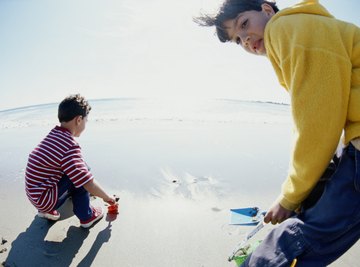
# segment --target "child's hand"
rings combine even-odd
[[[118,205],[118,203],[119,197],[117,197],[114,195],[113,197],[109,197],[108,201],[105,201],[109,204],[111,204],[108,207],[108,214],[118,214],[119,203]]]
[[[290,210],[288,210],[281,206],[279,203],[275,203],[266,214],[264,218],[264,222],[267,223],[271,222],[274,225],[282,222],[288,218],[292,215],[292,211]]]
[[[116,198],[114,197],[116,196],[110,196],[106,199],[102,199],[105,200],[103,201],[109,204],[110,205],[115,205],[117,202]]]

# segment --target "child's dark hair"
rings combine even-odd
[[[86,117],[89,113],[91,109],[91,107],[85,99],[85,98],[78,94],[74,94],[76,95],[71,95],[67,97],[59,104],[58,111],[58,116],[59,122],[66,122],[70,121],[77,116],[81,116]]]
[[[247,11],[262,11],[262,4],[266,3],[272,7],[275,13],[279,11],[278,7],[277,7],[275,2],[273,2],[262,0],[225,0],[216,15],[202,15],[198,17],[194,18],[194,21],[201,26],[216,26],[216,32],[218,37],[221,42],[225,42],[230,41],[230,39],[223,25],[225,21],[231,20],[236,18],[240,13]]]

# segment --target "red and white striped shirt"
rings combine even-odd
[[[58,198],[58,189],[57,184],[65,173],[77,189],[93,179],[93,177],[81,155],[81,149],[79,145],[72,136],[70,131],[57,125],[30,154],[27,165],[25,175],[25,187],[27,196],[33,205],[41,212],[48,212],[53,210]]]

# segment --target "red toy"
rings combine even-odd
[[[108,214],[118,214],[119,212],[118,213],[118,208],[119,204],[118,203],[119,197],[117,197],[115,198],[116,202],[117,203],[108,206]]]

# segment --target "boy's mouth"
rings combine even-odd
[[[261,45],[261,39],[256,41],[255,41],[252,47],[253,47],[253,51],[256,53],[259,53],[260,52],[259,49]]]
[[[259,39],[255,41],[251,46],[251,50],[252,50],[251,52],[255,54],[263,54],[263,46],[262,48],[263,39]]]

